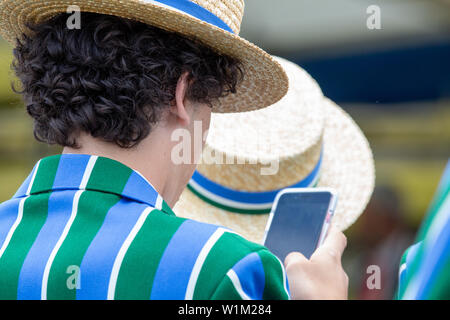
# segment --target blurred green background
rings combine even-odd
[[[0,38],[0,203],[13,195],[22,182],[26,177],[36,161],[47,154],[52,154],[60,150],[56,147],[51,147],[35,142],[33,135],[33,123],[26,113],[25,107],[21,100],[21,96],[13,92],[12,87],[13,82],[16,88],[20,88],[20,84],[18,84],[11,67],[12,57],[12,46]]]
[[[448,1],[394,0],[375,1],[327,0],[285,0],[281,1],[247,0],[241,35],[272,53],[294,60],[312,74],[328,97],[338,102],[356,121],[367,136],[374,153],[376,168],[376,190],[366,212],[346,233],[348,237],[348,248],[344,255],[344,266],[350,277],[350,297],[361,299],[391,299],[396,288],[397,270],[401,253],[412,243],[416,231],[426,211],[450,154],[450,18]],[[33,137],[33,125],[19,96],[11,91],[11,82],[15,81],[10,66],[12,59],[12,47],[0,38],[0,202],[12,196],[38,159],[61,150],[57,147],[50,147],[35,141]],[[382,289],[369,290],[365,284],[367,267],[372,264],[379,265],[382,271]],[[368,5],[380,6],[382,30],[369,30],[366,25]]]

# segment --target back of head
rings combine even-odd
[[[216,52],[203,44],[179,34],[167,31],[142,23],[114,16],[92,13],[82,13],[81,29],[71,29],[67,27],[67,14],[61,14],[41,24],[28,26],[34,31],[32,36],[24,35],[15,48],[14,69],[22,84],[20,91],[24,98],[28,113],[34,118],[34,134],[39,141],[71,147],[77,147],[77,135],[82,132],[124,148],[132,147],[149,135],[154,125],[158,123],[164,110],[174,99],[177,82],[183,73],[189,73],[189,86],[186,97],[196,102],[212,105],[221,97],[235,91],[242,74],[240,62],[236,59]]]

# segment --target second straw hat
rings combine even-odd
[[[352,118],[333,102],[324,97],[320,88],[310,75],[296,64],[280,58],[275,58],[285,69],[289,78],[290,88],[288,94],[276,104],[261,110],[232,114],[213,114],[209,133],[201,162],[185,190],[174,208],[175,213],[179,216],[228,227],[254,242],[261,242],[269,212],[276,194],[280,190],[287,187],[331,187],[337,191],[339,198],[333,222],[340,230],[345,230],[354,222],[366,207],[374,188],[375,174],[373,158],[367,139]]]

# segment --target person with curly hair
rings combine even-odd
[[[28,113],[34,120],[34,136],[39,141],[64,147],[62,154],[39,160],[12,199],[0,204],[0,299],[110,299],[290,299],[284,265],[266,248],[247,240],[227,228],[177,217],[172,209],[193,173],[209,127],[211,112],[233,112],[254,110],[276,103],[287,91],[287,78],[282,68],[270,55],[237,35],[243,12],[243,0],[221,0],[220,7],[203,0],[151,1],[80,0],[80,28],[68,28],[67,1],[35,1],[23,3],[8,0],[0,2],[0,34],[15,45],[13,67],[22,85],[16,91],[22,94]],[[193,141],[181,149],[183,163],[174,162],[174,150],[178,150],[179,140],[173,138],[181,132],[190,137],[201,135],[200,147]],[[303,267],[294,261],[292,279],[305,277],[300,274]]]

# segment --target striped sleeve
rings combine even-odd
[[[285,300],[289,299],[289,291],[287,285],[287,279],[284,267],[279,259],[266,249],[262,249],[258,251],[250,253],[237,262],[233,267],[229,269],[211,296],[211,300]]]
[[[412,261],[420,248],[422,244],[422,242],[420,242],[408,248],[407,249],[404,253],[401,259],[400,264],[398,276],[398,289],[396,294],[396,298],[399,299],[400,297],[400,292],[404,292],[407,282],[408,276],[408,272],[411,267]]]
[[[449,178],[444,179],[435,197],[425,220],[421,227],[418,238],[418,244],[412,247],[408,251],[401,263],[399,282],[398,298],[404,300],[450,299],[450,165],[448,171]]]

